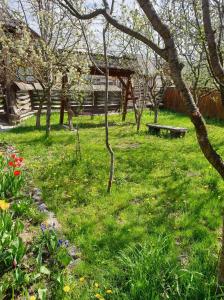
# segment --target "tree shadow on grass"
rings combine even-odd
[[[46,130],[46,126],[40,126],[40,128],[36,128],[36,126],[32,125],[21,125],[21,126],[14,128],[10,130],[10,133],[14,133],[19,134],[31,132],[35,131],[38,132],[44,132]],[[51,127],[52,131],[58,131],[64,129],[59,125],[53,124]]]
[[[103,127],[105,126],[105,123],[104,122],[98,123],[89,123],[79,122],[79,125],[78,125],[80,129],[96,128]],[[113,122],[109,122],[109,126],[115,126],[117,125],[115,121],[111,121]]]
[[[26,133],[36,131],[42,132],[46,130],[46,126],[41,125],[40,128],[36,128],[36,126],[34,125],[29,125],[21,124],[21,126],[14,128],[10,130],[10,133]],[[87,123],[81,122],[80,122],[78,126],[82,129],[94,128],[98,128],[103,127],[105,126],[104,122],[98,123],[91,123],[85,122]],[[54,131],[65,131],[69,129],[67,129],[61,125],[57,124],[52,124],[51,126],[51,130]],[[122,125],[121,125],[114,121],[110,122],[109,121],[109,126],[127,126],[131,125],[129,123],[125,123]],[[75,126],[75,121],[74,123],[74,128]]]
[[[224,120],[222,120],[211,118],[206,117],[205,120],[206,120],[206,124],[208,125],[212,125],[218,127],[224,128]]]

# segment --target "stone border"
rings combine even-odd
[[[38,188],[33,188],[31,195],[31,196],[33,200],[37,205],[39,210],[40,211],[46,214],[47,218],[45,222],[47,226],[47,228],[51,228],[55,230],[59,235],[62,235],[61,231],[62,226],[61,225],[52,211],[49,211],[47,206],[43,201],[42,193],[40,189]],[[70,244],[70,247],[68,240],[67,240],[62,236],[61,237],[65,242],[68,246],[67,249],[69,254],[72,258],[72,260],[69,266],[73,266],[78,264],[81,260],[79,256],[80,250],[74,245]]]

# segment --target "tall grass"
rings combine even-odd
[[[204,274],[200,265],[196,266],[191,262],[186,266],[183,265],[174,248],[171,240],[167,237],[159,237],[159,238],[146,243],[143,245],[138,245],[133,248],[129,248],[121,253],[118,259],[121,265],[123,272],[118,278],[121,293],[120,295],[120,299],[139,300],[151,300],[170,299],[174,300],[178,299],[183,300],[196,300],[223,299],[224,295],[221,287],[217,287],[216,283],[216,279],[214,275],[215,261],[206,262],[209,264],[210,274]],[[210,275],[210,279],[207,275]]]

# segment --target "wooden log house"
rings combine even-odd
[[[32,77],[19,78],[13,82],[8,82],[4,71],[0,76],[0,119],[12,123],[18,123],[23,119],[31,115],[37,111],[41,98],[43,98],[43,93],[40,84],[34,82]],[[136,99],[132,81],[132,78],[135,73],[136,64],[137,62],[136,58],[132,58],[125,56],[119,57],[108,55],[109,65],[109,74],[110,78],[109,87],[109,95],[108,112],[114,112],[122,110],[123,119],[124,121],[127,112],[128,104],[134,105]],[[71,96],[70,99],[71,108],[75,114],[79,113],[92,115],[99,114],[104,112],[105,84],[105,77],[101,74],[105,72],[104,59],[103,54],[91,54],[95,64],[89,63],[89,73],[92,83],[91,87],[87,85],[83,89],[84,98],[80,108],[80,101]],[[52,111],[60,111],[60,115],[61,123],[63,123],[64,113],[68,108],[66,99],[63,98],[61,90],[57,89],[52,92]],[[0,21],[4,26],[5,30],[13,34],[17,39],[16,32],[17,27],[21,26],[21,22],[14,18],[6,11],[0,10]],[[35,39],[40,37],[30,29]],[[3,59],[1,62],[2,66],[1,70],[4,70],[4,64],[6,63]],[[46,108],[45,102],[43,105],[43,112]],[[84,56],[85,54],[88,60],[88,54],[84,52]]]

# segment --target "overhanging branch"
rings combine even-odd
[[[81,20],[87,20],[95,18],[98,16],[102,15],[108,22],[116,28],[125,33],[137,39],[142,42],[148,46],[160,56],[165,60],[168,61],[168,57],[165,49],[163,49],[159,48],[156,44],[146,37],[138,32],[120,23],[115,19],[113,18],[106,8],[97,9],[94,11],[87,14],[80,14],[70,2],[69,0],[58,0],[58,3],[63,7],[69,11],[72,15]]]

